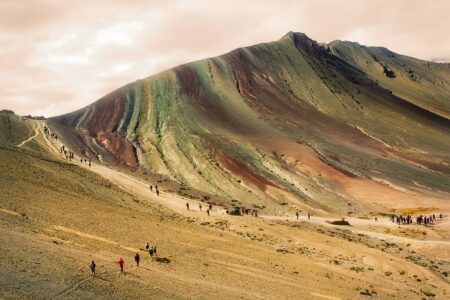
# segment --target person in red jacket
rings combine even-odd
[[[116,262],[119,264],[120,268],[120,272],[123,273],[123,271],[124,263],[125,263],[122,257]]]

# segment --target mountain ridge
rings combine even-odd
[[[361,205],[361,195],[349,187],[349,183],[361,180],[368,185],[382,182],[427,194],[418,186],[424,186],[439,193],[450,193],[445,183],[450,173],[448,161],[450,102],[444,98],[450,94],[450,67],[411,59],[380,48],[337,42],[321,45],[302,33],[290,32],[277,41],[239,48],[219,56],[184,64],[123,86],[83,109],[50,119],[50,124],[78,154],[135,170],[159,173],[197,189],[219,194],[232,200],[238,199],[247,205],[264,205],[268,207],[281,201],[299,207],[306,205],[330,211],[335,210],[352,213],[347,204]],[[372,160],[378,161],[378,169],[374,168]],[[385,183],[375,188],[385,189]],[[366,201],[365,206],[374,207]]]

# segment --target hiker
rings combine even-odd
[[[135,256],[134,259],[135,257],[136,266],[139,267],[140,257],[138,253],[137,252]]]
[[[90,266],[91,276],[95,277],[95,271],[96,265],[93,259],[90,264]]]
[[[212,204],[209,204],[209,208],[211,211],[213,207]]]
[[[91,162],[89,160],[89,167],[91,167]]]
[[[156,256],[157,255],[157,251],[156,246],[153,247],[154,255]]]
[[[375,217],[375,222],[378,222],[378,219],[379,218]]]
[[[155,185],[155,189],[158,190],[158,185]]]
[[[150,247],[149,252],[150,256],[153,257],[154,253],[154,247],[152,247],[154,246]]]
[[[150,185],[150,190],[152,193],[153,189],[153,185]]]
[[[150,247],[148,241],[145,245],[146,252],[147,251],[148,251]]]
[[[116,262],[119,264],[120,268],[120,273],[123,273],[124,272],[124,268],[122,267],[124,267],[124,263],[125,263],[122,257]]]
[[[210,211],[208,207],[207,211],[206,211],[208,216],[210,216]]]
[[[199,206],[199,210],[202,211],[202,206],[200,202]]]
[[[296,219],[299,220],[299,213],[300,212],[296,211]]]
[[[83,163],[83,159],[81,157],[80,159],[80,163],[82,164]]]
[[[310,220],[311,215],[308,211],[307,216],[308,220]]]
[[[159,192],[160,193],[158,188],[156,191],[157,196],[159,196]]]
[[[187,202],[186,205],[188,212],[189,210],[189,202]]]
[[[443,218],[443,216],[441,212],[439,216],[440,220],[444,219]]]

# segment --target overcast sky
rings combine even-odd
[[[0,109],[11,109],[20,114],[52,116],[72,111],[87,105],[120,86],[185,62],[222,54],[238,47],[276,40],[289,31],[299,31],[320,42],[329,42],[337,39],[355,41],[365,45],[384,46],[395,52],[428,60],[436,59],[450,60],[450,0],[423,1],[407,0],[359,0],[355,1],[339,0],[284,1],[280,0],[254,1],[249,0],[195,1],[91,0],[87,1],[55,0],[0,0]]]

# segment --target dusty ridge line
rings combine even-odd
[[[325,299],[334,300],[339,300],[343,298],[332,296],[326,295],[314,292],[310,292],[310,294],[316,297]]]
[[[53,228],[60,231],[61,231],[74,234],[79,236],[82,237],[96,240],[113,245],[119,246],[119,247],[123,249],[134,253],[139,252],[143,252],[142,250],[122,245],[120,243],[98,236],[86,233],[73,229],[58,225],[55,225],[51,227]]]
[[[19,217],[22,216],[18,213],[7,209],[1,208],[0,207],[0,212],[4,212],[3,213]]]
[[[35,124],[33,128],[34,134],[34,135],[25,140],[15,146],[17,147],[21,147],[26,143],[37,137],[37,136],[39,133],[38,129],[37,131],[37,127]]]
[[[91,278],[93,277],[91,276],[89,276],[76,283],[74,286],[70,287],[69,288],[64,290],[59,294],[53,297],[52,299],[58,299],[65,296],[74,291],[82,284],[87,281]]]
[[[285,276],[272,273],[259,269],[232,263],[227,263],[216,260],[212,260],[216,264],[223,267],[231,272],[235,272],[251,277],[257,278],[266,281],[270,281],[274,283],[281,284],[294,287],[298,286],[298,280]]]

